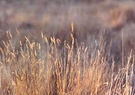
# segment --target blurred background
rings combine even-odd
[[[2,40],[6,40],[6,31],[9,31],[14,34],[15,39],[19,40],[24,36],[22,35],[26,35],[30,38],[39,41],[39,37],[41,34],[41,32],[48,37],[53,36],[62,40],[68,40],[71,33],[71,28],[70,24],[73,22],[75,27],[75,31],[77,35],[79,42],[83,42],[87,41],[88,43],[87,44],[91,43],[91,41],[87,39],[90,37],[94,39],[94,40],[97,39],[97,35],[101,35],[102,34],[100,33],[105,31],[106,35],[104,37],[107,42],[112,41],[113,47],[115,52],[120,50],[121,49],[117,46],[121,44],[121,31],[123,34],[125,47],[130,50],[130,49],[135,47],[134,46],[133,42],[135,39],[134,35],[135,33],[135,4],[134,0],[0,0],[0,45],[2,41]],[[15,33],[17,29],[19,31],[21,35],[16,37]]]

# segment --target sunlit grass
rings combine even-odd
[[[34,42],[29,40],[29,38],[25,37],[25,43],[18,41],[18,46],[16,47],[13,40],[12,35],[8,32],[8,41],[3,43],[5,48],[1,48],[0,51],[1,56],[0,59],[0,94],[3,95],[134,95],[135,90],[135,86],[134,82],[135,78],[134,73],[134,57],[131,52],[128,58],[127,64],[115,71],[115,66],[119,66],[116,62],[112,61],[109,63],[104,53],[103,42],[99,42],[100,48],[96,49],[92,49],[83,45],[75,47],[74,35],[72,33],[71,36],[72,42],[69,44],[65,42],[61,42],[60,40],[53,37],[48,38],[41,33],[41,42]]]

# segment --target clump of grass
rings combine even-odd
[[[135,92],[135,86],[134,81],[135,83],[134,66],[134,57],[131,52],[128,58],[127,64],[123,67],[118,69],[116,73],[114,68],[117,63],[113,61],[110,64],[104,53],[104,45],[102,41],[98,43],[100,44],[100,48],[95,49],[95,48],[92,49],[83,45],[78,46],[74,47],[75,42],[74,39],[75,39],[73,35],[71,35],[72,40],[71,44],[66,43],[66,41],[62,42],[60,40],[53,37],[48,38],[42,34],[41,37],[42,41],[40,43],[38,42],[30,41],[29,38],[25,37],[25,42],[23,45],[22,41],[18,41],[18,48],[14,45],[14,41],[11,35],[8,36],[9,40],[7,42],[3,42],[5,47],[0,49],[0,92],[1,95],[133,95]]]

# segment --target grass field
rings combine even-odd
[[[67,2],[66,0],[58,0],[54,1],[40,0],[39,1],[33,0],[29,0],[25,1],[21,0],[0,0],[0,68],[0,95],[135,95],[135,43],[134,45],[135,38],[135,13],[134,8],[135,2],[131,0],[129,1],[113,0],[115,1],[105,0],[85,0],[83,1],[79,0],[75,0]]]
[[[26,42],[23,46],[21,40],[19,43],[19,47],[17,50],[14,45],[14,40],[12,40],[12,36],[8,32],[9,41],[5,43],[3,41],[5,49],[1,49],[0,67],[1,65],[0,72],[1,70],[0,77],[1,82],[0,85],[0,91],[1,95],[134,95],[135,90],[135,86],[134,81],[135,81],[134,70],[134,57],[131,50],[125,65],[112,61],[109,64],[110,56],[109,60],[105,55],[104,50],[104,46],[103,42],[99,43],[100,48],[96,49],[88,47],[82,45],[75,47],[75,40],[73,35],[71,34],[72,43],[68,45],[65,41],[62,47],[61,45],[61,41],[52,37],[47,39],[43,34],[41,36],[42,40],[40,43],[36,42],[31,42],[26,36],[25,39]],[[119,68],[114,67],[119,65]]]

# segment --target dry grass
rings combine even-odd
[[[5,48],[0,48],[1,53],[0,62],[0,94],[3,95],[134,95],[135,91],[135,86],[134,81],[135,83],[134,66],[134,57],[131,50],[126,66],[119,68],[116,72],[115,67],[116,62],[113,61],[109,64],[107,58],[104,54],[104,45],[101,40],[99,43],[100,48],[96,49],[92,49],[88,47],[81,45],[74,48],[75,41],[73,33],[71,36],[72,41],[71,44],[63,43],[64,45],[61,46],[62,42],[60,40],[53,37],[47,38],[42,34],[41,36],[42,40],[40,43],[36,42],[32,42],[25,36],[25,45],[19,40],[19,49],[16,49],[16,46],[13,44],[15,40],[11,40],[13,39],[10,33],[8,33],[8,42],[3,42]]]
[[[112,1],[108,0],[74,0],[68,1],[64,0],[29,0],[25,1],[21,0],[17,1],[18,0],[0,0],[0,33],[0,78],[0,95],[134,95],[135,91],[135,63],[134,61],[135,47],[134,43],[135,39],[135,23],[135,12],[134,1],[126,1],[116,0]],[[5,32],[1,32],[7,30],[15,30],[18,29],[17,33],[15,32],[5,34]],[[73,21],[75,25],[72,22],[72,32],[69,24]],[[106,34],[102,34],[103,31]]]

